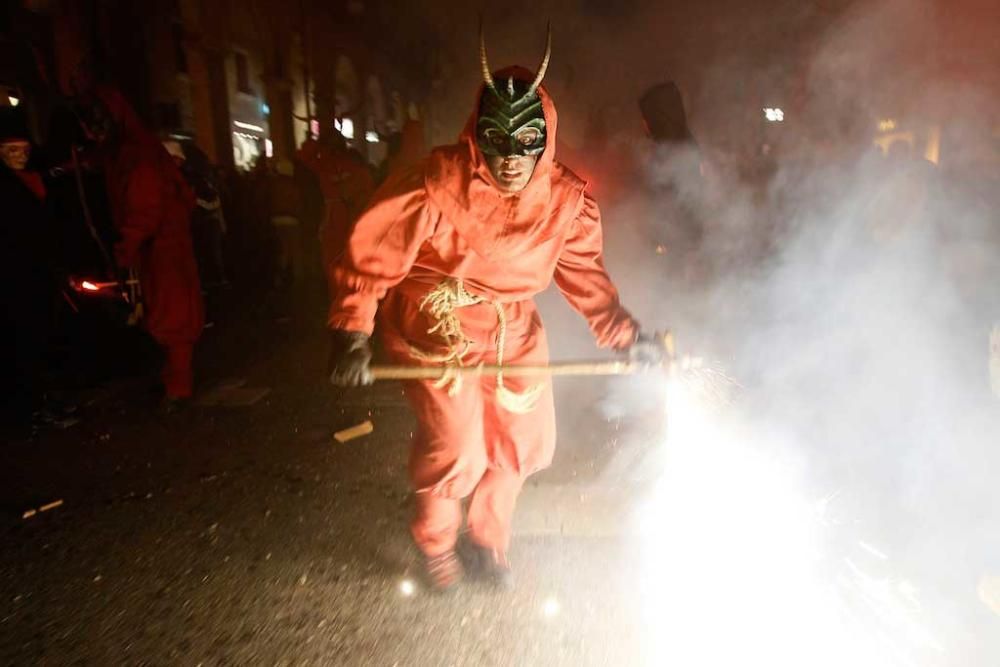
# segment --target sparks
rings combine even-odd
[[[890,573],[874,577],[865,572],[889,570],[889,555],[856,538],[835,541],[832,536],[838,527],[827,519],[834,496],[817,502],[807,490],[797,466],[780,455],[773,434],[764,440],[721,408],[730,404],[737,383],[720,370],[691,363],[680,365],[668,382],[668,423],[655,485],[636,515],[639,562],[640,599],[648,664],[757,664],[756,658],[767,656],[769,665],[903,665],[944,650],[927,627],[913,585]],[[683,632],[664,633],[670,628],[684,628]]]

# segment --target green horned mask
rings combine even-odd
[[[510,77],[505,81],[495,82],[487,60],[485,41],[480,30],[480,56],[485,88],[480,101],[476,131],[477,144],[483,154],[489,156],[514,156],[537,155],[544,151],[546,140],[546,128],[541,99],[536,92],[545,74],[551,56],[551,30],[548,34],[545,54],[534,80],[530,82]]]

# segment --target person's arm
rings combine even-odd
[[[640,326],[621,305],[617,291],[604,266],[603,257],[603,243],[599,209],[596,203],[589,195],[585,195],[584,205],[568,233],[565,245],[559,257],[554,275],[555,282],[570,305],[585,318],[599,346],[620,350],[628,349],[636,340]]]
[[[367,335],[372,333],[378,303],[389,289],[403,280],[413,265],[420,247],[433,231],[432,217],[428,209],[422,170],[415,170],[393,187],[378,193],[376,200],[359,218],[348,239],[346,253],[328,269],[334,293],[329,312],[328,325],[330,329],[357,332]]]

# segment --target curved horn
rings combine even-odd
[[[540,65],[536,76],[527,93],[529,95],[535,94],[537,89],[545,75],[550,60],[551,54],[552,37],[551,28],[551,23],[549,23],[547,27],[547,39],[545,53],[542,61]]]
[[[480,20],[480,61],[483,79],[486,86],[496,93],[496,89],[495,85],[488,62],[484,34],[482,20]]]

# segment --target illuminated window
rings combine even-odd
[[[352,119],[348,118],[342,119],[335,119],[334,124],[335,129],[340,132],[345,139],[354,139],[354,125]]]

